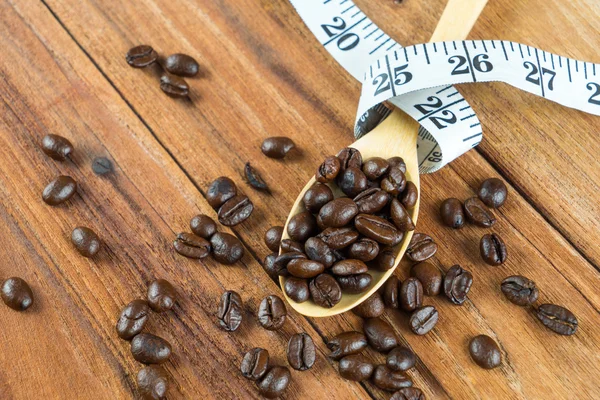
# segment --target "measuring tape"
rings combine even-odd
[[[401,109],[421,124],[417,143],[420,173],[429,173],[437,170],[480,143],[482,139],[482,129],[476,114],[467,102],[452,85],[462,83],[500,81],[566,106],[600,116],[600,65],[567,58],[514,42],[494,40],[472,41],[456,41],[421,44],[404,48],[383,32],[350,0],[290,0],[305,23],[319,41],[346,70],[363,83],[354,134],[357,139],[367,133],[391,112],[382,103],[388,102]]]

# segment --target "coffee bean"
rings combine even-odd
[[[506,247],[503,241],[498,234],[486,234],[481,238],[480,245],[480,253],[483,260],[488,264],[494,266],[501,265],[506,261],[507,257],[507,252]]]
[[[390,400],[426,400],[425,396],[421,390],[417,388],[411,387],[402,388],[393,394]]]
[[[417,278],[411,277],[406,280],[400,285],[399,294],[399,298],[401,307],[406,311],[413,311],[417,308],[422,306],[423,294],[423,288],[421,282]]]
[[[418,190],[415,184],[409,181],[406,185],[405,190],[398,196],[401,202],[405,208],[409,209],[413,208],[416,204],[418,200]]]
[[[232,264],[240,260],[244,254],[244,247],[237,237],[223,232],[217,232],[211,237],[210,242],[213,252],[214,258],[219,262],[225,264]]]
[[[336,280],[344,292],[352,294],[357,294],[362,293],[367,290],[370,286],[372,281],[372,277],[367,273],[360,274],[347,276],[337,276]]]
[[[370,346],[376,350],[385,353],[398,346],[398,339],[391,325],[385,321],[379,318],[366,319],[363,325],[363,330]]]
[[[554,304],[542,304],[537,308],[536,313],[537,318],[548,328],[558,334],[563,335],[571,335],[575,334],[578,328],[578,321],[576,317],[572,312],[565,308]]]
[[[278,271],[276,266],[275,265],[275,261],[278,256],[278,253],[274,253],[267,255],[264,260],[262,266],[265,271],[271,278],[275,279],[278,275]]]
[[[46,204],[53,206],[58,205],[68,200],[74,196],[77,191],[77,184],[75,180],[68,176],[59,176],[49,183],[43,190],[42,198]]]
[[[283,253],[288,252],[303,252],[304,250],[304,246],[302,243],[288,239],[284,239],[283,241],[282,239],[280,246],[281,246],[281,250]]]
[[[217,226],[213,219],[208,216],[203,214],[200,214],[193,217],[190,222],[190,228],[193,233],[198,236],[208,240],[217,232]]]
[[[229,178],[223,176],[214,180],[208,187],[206,195],[206,199],[211,207],[215,209],[219,208],[227,201],[232,198],[236,196],[237,192],[237,188],[235,183]]]
[[[74,150],[73,146],[69,140],[61,136],[52,134],[49,134],[43,137],[41,144],[41,147],[44,153],[53,159],[59,161],[63,161],[70,157]]]
[[[441,203],[440,210],[440,215],[443,223],[447,226],[455,229],[459,229],[463,227],[465,222],[465,217],[462,204],[459,199],[453,198],[448,198]]]
[[[240,295],[234,291],[225,291],[221,297],[217,313],[217,315],[221,328],[226,331],[234,331],[238,329],[243,319],[243,303]]]
[[[270,295],[263,299],[259,306],[258,317],[259,324],[268,330],[277,330],[284,325],[287,315],[287,311],[284,303],[277,295]]]
[[[383,390],[390,391],[395,391],[403,388],[412,386],[412,382],[410,378],[401,371],[394,371],[390,369],[385,365],[378,365],[375,369],[372,378],[373,383],[378,387]]]
[[[219,208],[218,215],[218,219],[221,224],[227,226],[235,226],[246,220],[252,213],[254,208],[253,204],[247,196],[243,195],[236,195],[236,196],[228,200]]]
[[[304,246],[304,250],[309,259],[319,262],[324,265],[325,268],[329,268],[333,265],[336,260],[336,257],[331,248],[320,238],[316,237],[312,237],[307,240]]]
[[[374,157],[364,162],[363,167],[362,165],[362,170],[368,179],[373,181],[377,180],[386,174],[389,169],[389,162],[384,159],[380,157]]]
[[[367,265],[363,262],[359,260],[353,259],[342,260],[335,263],[331,269],[331,272],[335,275],[342,276],[346,276],[359,274],[364,273],[368,271]]]
[[[444,292],[448,299],[454,303],[460,305],[467,299],[467,295],[473,283],[473,275],[458,265],[453,265],[447,272],[444,279]]]
[[[129,65],[135,68],[142,68],[152,64],[158,59],[158,55],[156,51],[150,46],[146,45],[140,45],[130,49],[126,55],[126,60]]]
[[[368,343],[366,338],[362,333],[355,331],[347,331],[349,332],[344,332],[338,335],[327,342],[327,346],[331,351],[329,357],[335,360],[338,360],[349,355],[351,355],[359,353],[367,347]]]
[[[262,142],[261,148],[261,152],[268,157],[276,159],[281,159],[285,157],[289,151],[296,147],[294,143],[290,138],[286,137],[269,137]]]
[[[192,77],[197,75],[199,71],[199,65],[196,60],[192,57],[188,55],[184,54],[173,54],[166,58],[164,64],[164,68],[172,74],[180,76],[188,77]]]
[[[271,251],[275,252],[279,251],[280,244],[283,232],[283,226],[273,226],[267,230],[264,237],[264,241],[267,246]]]
[[[497,208],[503,205],[507,197],[507,190],[506,186],[503,181],[497,178],[490,178],[483,181],[479,189],[478,195],[480,200],[489,207],[493,208]]]
[[[288,342],[287,351],[287,358],[290,366],[296,370],[303,371],[310,369],[315,364],[316,354],[315,346],[311,337],[305,333],[299,333],[292,336]]]
[[[394,198],[390,204],[390,216],[394,224],[401,232],[412,231],[416,228],[409,214],[406,210],[402,204],[398,199]]]
[[[358,214],[358,207],[351,198],[338,198],[329,202],[322,207],[319,212],[318,218],[320,225],[325,228],[330,227],[339,228],[337,227],[342,227],[350,223],[354,217]]]
[[[306,191],[303,197],[303,202],[305,206],[308,211],[315,214],[318,213],[323,206],[334,199],[333,191],[326,185],[322,183],[317,182]]]
[[[71,237],[71,241],[80,254],[85,257],[90,258],[97,254],[100,250],[101,244],[100,240],[95,232],[90,229],[86,227],[76,227],[72,232]]]
[[[341,167],[341,172],[351,167],[360,169],[362,165],[362,156],[359,150],[352,148],[344,148],[339,152],[337,156],[340,161]]]
[[[305,259],[307,258],[304,253],[296,252],[291,252],[283,253],[276,257],[273,267],[279,276],[286,276],[290,274],[287,270],[287,266],[289,262],[295,259]]]
[[[33,293],[29,285],[22,279],[17,277],[13,277],[3,281],[0,294],[3,301],[7,306],[17,311],[26,311],[33,303]]]
[[[485,369],[492,369],[501,365],[501,352],[499,347],[495,341],[490,337],[486,335],[478,335],[471,340],[469,344],[469,350],[471,357],[476,364]]]
[[[276,398],[281,396],[289,384],[291,376],[288,368],[279,366],[277,366],[270,369],[258,385],[259,393],[266,398]]]
[[[298,259],[294,259],[289,262],[286,267],[289,273],[293,276],[300,278],[305,278],[305,279],[314,277],[322,273],[325,269],[324,265],[318,262],[311,260],[299,258]]]
[[[367,238],[361,238],[352,244],[348,250],[348,256],[351,258],[366,262],[370,261],[376,258],[379,253],[379,246],[377,242],[371,239]]]
[[[341,169],[341,163],[338,157],[334,156],[328,156],[319,167],[315,175],[315,178],[317,182],[325,183],[333,181],[339,173]]]
[[[339,360],[339,370],[340,376],[345,379],[358,382],[368,380],[373,373],[374,367],[370,362],[366,361],[363,357],[356,355],[350,355],[343,358]]]
[[[535,282],[523,276],[516,275],[514,276],[510,276],[504,279],[501,284],[501,289],[506,298],[514,304],[522,306],[528,306],[533,304],[537,301],[539,294],[538,289],[536,286]]]
[[[398,346],[391,351],[388,355],[386,359],[386,364],[389,369],[396,371],[406,371],[414,367],[416,363],[416,357],[413,351],[406,347],[402,346]]]
[[[187,96],[189,92],[189,87],[185,80],[177,76],[168,73],[164,73],[160,79],[160,86],[161,90],[169,96],[172,97],[178,98]]]
[[[93,160],[92,165],[92,169],[95,174],[100,175],[104,175],[109,173],[112,172],[113,168],[111,161],[108,158],[104,157],[97,157]]]
[[[305,279],[293,277],[289,277],[285,279],[284,287],[284,291],[289,298],[298,303],[302,303],[306,301],[310,298],[310,294],[309,290],[308,281]]]
[[[387,246],[395,246],[403,239],[403,232],[398,231],[396,227],[387,221],[377,216],[365,214],[360,214],[355,217],[355,228],[362,234],[367,237]]]
[[[116,325],[116,329],[119,337],[123,339],[128,340],[132,338],[141,332],[149,319],[150,308],[146,300],[137,299],[129,303],[122,311]]]
[[[434,306],[424,306],[417,309],[412,313],[409,321],[409,325],[414,334],[420,335],[424,335],[434,328],[438,321],[439,317],[439,313]]]
[[[417,262],[425,261],[434,255],[437,251],[437,245],[433,239],[429,236],[425,234],[421,233],[415,233],[412,238],[406,251],[407,257],[411,260]]]
[[[397,156],[395,157],[390,158],[387,160],[391,169],[395,167],[398,168],[404,173],[406,173],[406,164],[403,158]]]
[[[193,234],[184,232],[178,234],[176,239],[173,243],[174,248],[179,254],[189,258],[199,259],[207,257],[210,253],[211,249],[210,243],[204,238],[193,235]]]
[[[391,275],[382,287],[382,297],[386,306],[392,308],[398,308],[400,300],[399,299],[399,291],[400,281],[395,275]]]
[[[362,318],[376,318],[380,316],[384,313],[385,309],[385,305],[381,296],[379,292],[375,292],[361,303],[353,308],[352,311],[354,314]]]
[[[256,381],[262,378],[267,371],[269,363],[269,355],[268,351],[262,348],[253,348],[244,355],[240,368],[242,375],[249,380]]]
[[[478,197],[473,197],[465,200],[464,205],[465,214],[468,220],[474,224],[479,226],[486,227],[490,227],[495,224],[496,220],[492,213],[487,209],[485,205]]]
[[[336,305],[341,299],[342,294],[340,286],[332,276],[327,274],[321,274],[309,282],[309,289],[314,302],[321,307],[330,308]]]
[[[144,364],[160,364],[165,362],[171,357],[171,346],[169,342],[164,339],[149,333],[140,333],[133,338],[131,342],[131,352],[135,360]]]
[[[163,312],[172,309],[178,296],[176,291],[172,284],[166,280],[162,279],[158,279],[151,282],[148,287],[147,295],[149,306],[156,312]]]
[[[309,238],[317,233],[318,229],[317,223],[315,218],[309,211],[305,211],[300,213],[293,216],[290,220],[287,227],[287,232],[291,239],[300,242],[305,242]]]
[[[244,171],[245,177],[248,183],[254,188],[259,190],[263,190],[269,192],[268,186],[258,171],[248,162],[245,165]]]
[[[371,188],[362,192],[353,199],[357,206],[360,213],[369,214],[373,214],[381,210],[388,204],[390,197],[388,193],[384,191],[379,188]]]
[[[395,250],[391,247],[385,247],[380,249],[380,251],[375,261],[377,269],[384,271],[391,269],[395,266]]]
[[[380,187],[384,190],[389,193],[393,196],[396,196],[401,193],[405,189],[407,181],[405,175],[401,169],[397,167],[391,167],[388,173],[381,181]]]
[[[427,262],[422,262],[414,265],[411,269],[411,275],[419,280],[423,287],[423,293],[427,296],[435,296],[439,294],[441,290],[443,279],[441,271],[435,266]]]
[[[354,229],[350,227],[344,228],[328,228],[323,231],[317,235],[317,238],[321,239],[328,247],[334,250],[339,250],[344,248],[350,245],[356,241],[359,237],[359,233]]]
[[[364,173],[358,168],[348,167],[337,176],[336,181],[337,185],[342,191],[342,192],[348,196],[353,197],[357,196],[358,194],[367,189],[368,185],[368,181]]]
[[[149,365],[139,371],[137,377],[138,390],[143,400],[162,400],[166,399],[167,392],[169,387],[168,377],[162,368],[154,365]]]

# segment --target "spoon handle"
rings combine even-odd
[[[430,42],[457,40],[465,40],[486,4],[488,0],[449,0],[437,25],[435,30],[430,39]]]

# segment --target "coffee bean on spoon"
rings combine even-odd
[[[224,232],[217,232],[211,237],[210,242],[213,252],[214,258],[219,262],[225,264],[232,264],[240,260],[244,254],[244,247],[237,237]]]
[[[330,308],[340,302],[342,295],[341,288],[335,279],[331,275],[325,274],[321,274],[309,282],[309,288],[313,301],[321,307]]]
[[[315,178],[317,182],[325,183],[333,181],[339,173],[341,169],[341,163],[339,158],[335,156],[328,156],[319,167],[315,175]]]
[[[330,268],[336,261],[336,257],[332,250],[321,238],[317,237],[310,237],[305,243],[304,247],[304,251],[309,259],[319,262],[324,265],[325,268]]]
[[[300,242],[295,241],[288,239],[283,239],[280,245],[282,253],[283,252],[303,252],[304,250],[304,245]]]
[[[267,246],[271,251],[275,252],[279,251],[280,244],[284,228],[281,226],[273,226],[267,230],[264,236],[264,241]]]
[[[186,97],[189,93],[189,87],[185,80],[179,77],[169,73],[164,73],[160,79],[160,87],[162,91],[171,97],[178,98]]]
[[[172,284],[166,280],[162,279],[158,279],[151,282],[148,286],[147,297],[149,306],[156,312],[162,312],[170,310],[174,305],[178,296],[176,291]]]
[[[138,299],[131,302],[123,309],[117,322],[116,329],[119,337],[123,339],[128,340],[132,338],[141,332],[149,319],[150,309],[147,301]]]
[[[365,175],[359,168],[349,167],[339,174],[336,179],[336,183],[343,193],[350,197],[354,197],[363,191],[367,189],[368,181]]]
[[[478,194],[479,199],[485,204],[489,207],[493,208],[497,208],[503,205],[506,200],[507,196],[507,190],[506,186],[503,181],[497,178],[490,178],[483,181],[479,189]]]
[[[412,181],[408,181],[404,190],[398,197],[403,205],[408,209],[412,208],[416,205],[418,198],[418,190],[416,186]]]
[[[354,229],[350,227],[344,227],[342,228],[327,228],[317,235],[317,238],[321,239],[323,242],[333,250],[339,250],[344,248],[348,246],[357,241],[359,237],[359,233]]]
[[[284,291],[289,298],[298,303],[302,303],[310,299],[310,293],[307,279],[298,278],[292,276],[285,278],[284,287]]]
[[[68,176],[59,176],[50,182],[44,189],[42,194],[42,198],[46,204],[53,206],[59,205],[73,197],[77,191],[77,184],[75,180]]]
[[[228,200],[219,208],[218,215],[218,219],[221,224],[227,226],[234,226],[241,223],[250,217],[254,209],[253,204],[247,196],[243,195],[236,195]]]
[[[222,329],[229,332],[236,331],[242,323],[243,317],[243,303],[240,295],[234,291],[225,291],[221,297],[217,313],[219,323]]]
[[[146,333],[140,333],[133,338],[131,342],[131,352],[135,360],[144,364],[160,364],[165,362],[171,357],[171,346],[169,342],[162,338],[152,334]]]
[[[244,174],[247,181],[252,187],[259,190],[263,190],[269,192],[268,186],[258,171],[247,162],[244,169]]]
[[[85,257],[90,258],[94,256],[99,252],[101,245],[100,240],[96,233],[89,228],[85,227],[76,227],[72,232],[71,237],[71,241],[74,246],[81,255]]]
[[[163,65],[166,70],[170,73],[175,75],[187,77],[193,77],[197,75],[199,71],[199,65],[197,61],[192,57],[185,54],[178,53],[170,55],[166,58]]]
[[[354,314],[362,318],[376,318],[380,316],[384,313],[385,309],[385,305],[381,296],[379,292],[375,292],[361,303],[353,308],[352,311]]]
[[[365,214],[358,214],[355,219],[355,227],[358,231],[358,232],[367,237],[387,246],[395,246],[403,239],[403,232],[401,232],[391,223],[377,216]]]
[[[362,333],[355,331],[347,331],[349,332],[344,332],[327,341],[327,346],[331,351],[329,357],[335,360],[338,360],[349,355],[353,355],[361,352],[367,347],[368,343],[366,338]]]
[[[406,164],[402,157],[396,156],[397,157],[392,157],[387,160],[389,164],[390,168],[395,168],[393,167],[400,169],[401,172],[406,173]]]
[[[394,198],[390,204],[390,215],[391,219],[394,224],[401,232],[412,231],[416,228],[410,216],[402,204],[398,199]]]
[[[257,381],[263,377],[266,373],[269,365],[269,355],[268,351],[262,348],[253,348],[244,355],[240,368],[242,375],[246,378],[253,381]]]
[[[164,370],[160,367],[155,365],[149,365],[139,371],[137,375],[137,384],[139,393],[144,400],[161,400],[165,399],[169,388],[168,377]]]
[[[331,273],[335,275],[342,276],[354,275],[364,273],[368,271],[367,265],[363,262],[359,260],[353,259],[342,260],[335,263],[331,269]]]
[[[207,240],[209,240],[217,231],[217,226],[214,220],[208,216],[204,214],[200,214],[193,217],[190,221],[190,228],[193,233],[198,236]]]
[[[261,325],[264,328],[268,330],[276,330],[283,326],[286,320],[287,312],[284,302],[279,297],[274,295],[270,295],[262,300],[259,307],[258,314],[258,320]]]
[[[343,292],[351,294],[357,294],[365,292],[370,286],[373,280],[371,275],[367,273],[361,273],[361,274],[345,276],[336,276],[336,280],[341,288]]]
[[[407,256],[410,260],[418,262],[424,261],[433,256],[437,251],[437,245],[433,239],[428,235],[421,233],[415,233],[412,238],[406,251]]]
[[[64,161],[70,157],[74,150],[73,146],[69,140],[61,136],[53,134],[49,134],[43,137],[41,144],[41,147],[44,153],[53,159],[59,161]]]
[[[433,329],[437,323],[439,318],[439,314],[437,310],[434,306],[423,306],[413,311],[409,320],[409,325],[411,329],[415,334],[420,335],[424,335]]]
[[[237,186],[230,178],[222,176],[218,178],[211,182],[207,190],[206,198],[210,206],[215,209],[219,209],[225,202],[237,195]]]
[[[444,292],[447,298],[452,302],[459,305],[464,303],[467,298],[467,295],[473,283],[473,277],[471,273],[458,265],[453,265],[447,272],[444,279]]]
[[[373,181],[377,180],[386,174],[389,170],[390,166],[388,161],[380,157],[373,157],[362,164],[362,170],[365,175],[368,179]]]
[[[344,148],[337,154],[337,158],[340,160],[341,168],[341,172],[351,167],[357,168],[361,168],[363,163],[362,156],[359,150],[352,148]]]
[[[483,227],[489,227],[493,226],[496,222],[494,215],[489,211],[484,203],[477,197],[473,197],[465,200],[463,207],[464,206],[465,215],[470,222],[476,225]]]
[[[178,234],[176,239],[173,243],[173,246],[177,253],[183,256],[190,258],[199,259],[207,257],[210,253],[211,249],[210,243],[204,238],[188,233],[184,232]]]
[[[310,187],[305,193],[303,197],[303,202],[305,206],[308,211],[315,214],[318,213],[323,206],[334,199],[333,193],[330,187],[324,184],[317,182]]]
[[[381,180],[380,188],[384,190],[389,193],[393,196],[397,196],[399,194],[405,189],[407,180],[403,172],[400,168],[396,167],[391,167],[387,175]]]
[[[514,304],[522,306],[528,306],[533,304],[537,301],[539,294],[538,288],[536,286],[535,282],[523,276],[516,275],[514,276],[510,276],[504,279],[501,284],[501,290],[507,299]]]
[[[318,229],[316,219],[309,211],[305,211],[295,215],[291,218],[288,224],[287,229],[288,234],[292,240],[300,242],[305,242],[309,238],[317,233]]]
[[[383,390],[390,391],[394,391],[398,390],[402,388],[409,387],[413,384],[411,380],[404,372],[400,371],[395,371],[390,369],[385,365],[378,365],[374,370],[372,378],[373,383],[379,388]]]
[[[13,277],[6,280],[2,283],[0,295],[4,304],[16,311],[24,311],[31,307],[34,301],[33,292],[27,282],[20,278],[16,277]]]
[[[135,68],[143,68],[152,64],[158,59],[158,55],[156,51],[150,46],[146,45],[140,45],[130,49],[126,55],[126,60],[129,65]]]
[[[269,137],[264,140],[261,146],[261,152],[268,157],[276,159],[281,159],[285,157],[289,151],[295,148],[295,144],[290,138],[286,137]]]
[[[356,196],[353,200],[356,204],[358,208],[359,213],[368,214],[373,214],[378,212],[384,208],[388,204],[391,197],[389,193],[379,188],[371,188],[366,190],[365,190]]]
[[[296,277],[305,279],[312,278],[322,273],[325,269],[324,265],[318,262],[311,260],[299,258],[298,259],[294,259],[289,262],[286,267],[289,274]]]
[[[497,266],[502,264],[506,261],[507,257],[507,252],[506,247],[503,241],[499,235],[495,234],[486,234],[481,238],[480,243],[480,253],[483,260],[488,264],[493,266]]]
[[[312,339],[307,333],[298,333],[290,337],[287,348],[287,358],[290,366],[296,370],[303,371],[310,369],[314,365],[316,358],[316,350]]]
[[[360,238],[349,247],[348,252],[348,257],[359,260],[363,262],[367,262],[372,260],[376,258],[379,253],[379,245],[375,240],[367,238]]]
[[[458,199],[454,198],[448,198],[441,203],[440,208],[440,215],[443,223],[447,226],[455,229],[459,229],[463,227],[465,222],[465,217],[462,203]]]
[[[324,205],[320,210],[318,216],[319,225],[325,228],[331,227],[334,228],[338,228],[343,227],[351,222],[354,217],[358,214],[358,208],[352,199],[343,197],[332,200]]]
[[[289,262],[295,259],[307,259],[305,253],[292,251],[290,252],[283,253],[277,256],[274,262],[273,268],[277,273],[277,275],[282,276],[288,276],[289,274],[288,269],[287,271],[287,266]]]
[[[535,311],[537,318],[548,328],[558,334],[568,336],[575,334],[578,328],[578,321],[576,317],[572,312],[565,308],[554,304],[542,304]]]

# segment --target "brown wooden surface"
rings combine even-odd
[[[351,132],[360,86],[321,48],[286,1],[156,1],[130,2],[79,0],[0,0],[0,279],[18,275],[29,281],[37,297],[34,309],[22,314],[0,306],[0,399],[58,398],[126,399],[135,397],[135,375],[140,368],[113,329],[120,307],[144,293],[147,282],[158,277],[170,279],[181,291],[181,299],[173,312],[153,317],[148,330],[171,340],[175,354],[166,367],[173,382],[169,398],[257,398],[257,390],[236,371],[244,352],[255,345],[267,347],[277,362],[286,365],[284,347],[294,332],[308,331],[320,348],[316,366],[308,372],[295,372],[285,398],[389,398],[370,384],[361,385],[339,379],[335,364],[327,360],[325,339],[345,330],[362,328],[360,319],[350,313],[326,319],[307,319],[294,313],[281,332],[266,332],[254,320],[259,300],[279,289],[259,267],[268,251],[261,238],[268,226],[282,223],[296,195],[321,159],[352,141]],[[441,244],[435,262],[445,269],[457,263],[473,272],[476,281],[465,306],[453,306],[442,298],[426,299],[441,311],[440,323],[428,337],[415,337],[406,327],[406,315],[392,310],[385,316],[419,356],[418,368],[410,374],[430,399],[598,398],[600,373],[599,293],[600,231],[598,141],[600,118],[558,106],[502,84],[483,84],[459,88],[478,113],[486,132],[483,144],[438,173],[422,177],[422,199],[418,230],[430,233]],[[600,62],[600,4],[593,0],[567,2],[534,0],[526,2],[490,1],[470,38],[514,40],[587,61]],[[187,229],[189,218],[199,212],[213,214],[202,195],[208,183],[219,175],[232,176],[258,207],[250,220],[233,229],[249,249],[243,261],[233,267],[184,259],[173,253],[171,243],[176,233]],[[436,213],[441,200],[450,196],[466,199],[489,176],[504,176],[510,188],[509,201],[497,212],[498,222],[492,230],[506,239],[510,260],[500,268],[485,267],[477,253],[479,237],[488,230],[469,226],[458,232],[442,227]],[[188,80],[193,90],[188,101],[168,99],[157,86],[157,70],[133,70],[123,61],[126,50],[139,43],[152,44],[160,53],[187,52],[203,63],[203,78]],[[405,45],[427,41],[446,2],[406,0],[399,6],[391,2],[357,2],[386,31]],[[577,314],[581,327],[574,337],[560,337],[545,329],[528,311],[509,304],[498,290],[501,279],[516,272],[534,279],[541,288],[540,301],[565,305]],[[241,292],[247,307],[246,321],[238,332],[229,335],[218,328],[215,317],[217,300],[226,288]],[[467,352],[468,339],[483,332],[497,339],[506,357],[502,367],[491,372],[474,366]],[[81,185],[80,194],[66,205],[52,208],[41,202],[40,191],[56,174],[71,174]],[[81,224],[94,228],[106,243],[99,259],[80,258],[68,241],[71,229]],[[57,163],[41,153],[37,142],[49,131],[70,138],[77,149],[74,163]],[[288,134],[303,152],[282,162],[265,158],[258,149],[263,137]],[[274,189],[271,196],[255,192],[242,181],[241,169],[250,159]],[[117,171],[109,177],[95,177],[89,165],[98,154],[112,158]],[[408,263],[397,274],[406,277]],[[380,363],[383,356],[370,353]]]

